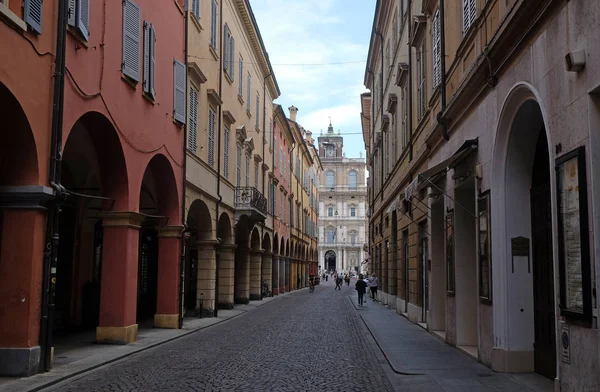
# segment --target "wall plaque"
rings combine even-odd
[[[567,323],[562,323],[561,326],[560,344],[561,354],[561,361],[566,363],[570,363],[570,336],[569,327]]]

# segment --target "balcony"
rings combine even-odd
[[[261,222],[265,220],[267,216],[267,199],[256,187],[238,187],[235,189],[234,202],[236,213],[236,219],[239,219],[243,215],[247,215],[250,220],[256,222]]]

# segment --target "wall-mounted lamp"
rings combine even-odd
[[[578,72],[582,70],[585,66],[586,61],[585,52],[582,48],[581,50],[571,51],[565,55],[565,66],[567,71],[572,72]]]

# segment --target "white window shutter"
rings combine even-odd
[[[247,111],[250,112],[251,106],[250,100],[251,94],[250,96],[251,86],[251,78],[250,74],[248,74],[247,79]]]
[[[186,121],[185,114],[186,78],[186,69],[184,64],[175,59],[174,64],[174,119],[184,125]]]
[[[229,56],[230,62],[230,73],[232,80],[234,80],[235,70],[235,40],[232,35],[230,38],[229,50],[230,48],[230,58]]]
[[[216,50],[217,32],[217,7],[216,0],[212,0],[211,11],[211,43],[212,47]]]
[[[123,0],[123,50],[122,73],[138,83],[140,79],[140,54],[141,22],[141,15],[139,7],[130,0]]]
[[[242,58],[240,58],[239,63],[239,87],[238,85],[239,91],[239,96],[242,97],[243,97],[243,62]]]
[[[432,38],[433,44],[433,87],[434,89],[438,86],[441,80],[441,45],[440,22],[440,13],[438,9],[435,14],[433,20],[433,31]]]
[[[83,37],[88,41],[89,35],[89,12],[90,0],[78,0],[76,10],[76,18],[77,28]]]
[[[465,34],[470,26],[469,21],[470,23],[469,14],[469,0],[462,0],[462,8],[463,34]]]
[[[469,27],[473,25],[475,21],[477,15],[476,4],[476,0],[469,0]]]
[[[198,92],[193,88],[195,87],[190,87],[190,116],[189,120],[188,133],[188,149],[195,153],[197,149],[197,127],[198,105]]]
[[[224,50],[223,67],[226,72],[230,75],[230,61],[229,54],[230,56],[229,45],[229,39],[230,35],[229,28],[227,24],[225,24],[224,35],[223,40],[224,38]]]
[[[259,115],[260,101],[260,97],[258,94],[256,97],[256,119],[255,123],[256,127],[259,127]]]
[[[24,21],[27,23],[31,30],[39,34],[43,33],[42,32],[43,3],[43,0],[23,0]]]
[[[76,25],[76,9],[77,3],[76,5],[76,0],[69,0],[68,9],[68,25],[75,27]]]
[[[156,32],[153,24],[151,24],[150,34],[150,51],[151,55],[150,72],[150,94],[153,99],[157,98],[156,97]],[[185,90],[185,84],[184,86],[184,92]]]
[[[200,0],[192,0],[192,11],[196,18],[199,19],[200,19]]]
[[[215,112],[211,109],[209,112],[208,136],[208,161],[209,165],[214,166],[214,152],[215,120]]]
[[[224,177],[228,179],[229,167],[229,155],[230,131],[229,127],[225,127],[224,132],[224,147],[223,156],[224,160],[223,161],[224,168],[223,169]]]
[[[145,20],[143,25],[144,35],[144,59],[143,82],[143,92],[149,94],[150,92],[150,62],[151,64],[150,43],[151,36],[150,27],[150,23]]]

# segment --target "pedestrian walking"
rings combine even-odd
[[[339,290],[337,289],[341,290],[341,286],[343,281],[341,277],[342,276],[338,276],[335,281],[336,283],[335,289],[333,290]]]
[[[347,284],[348,288],[349,287],[350,281],[350,276],[348,273],[345,278],[345,280]]]
[[[355,285],[355,289],[357,290],[358,296],[358,302],[359,306],[363,306],[364,302],[364,296],[366,292],[367,287],[367,283],[365,282],[363,278],[364,278],[362,274],[360,274],[358,280]]]
[[[378,279],[376,275],[377,274],[373,274],[370,280],[370,285],[369,283],[371,294],[373,301],[376,301],[377,299],[378,283]]]

